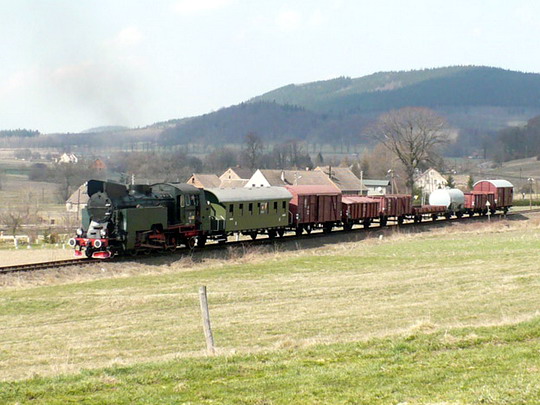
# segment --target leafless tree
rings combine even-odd
[[[412,192],[414,181],[415,172],[420,166],[437,161],[437,148],[448,142],[449,138],[446,120],[428,108],[408,107],[399,110],[394,110],[380,116],[377,122],[371,131],[372,136],[387,148],[391,153],[395,155],[404,166],[407,186]]]
[[[263,151],[263,143],[259,136],[252,132],[249,132],[244,139],[244,149],[242,153],[242,156],[250,169],[256,169],[258,165],[260,157]]]
[[[15,238],[17,234],[22,228],[22,226],[33,222],[37,221],[37,210],[29,203],[25,203],[17,206],[9,206],[4,209],[0,214],[0,223],[7,227],[11,235]]]

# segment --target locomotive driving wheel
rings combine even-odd
[[[195,237],[188,237],[185,244],[186,244],[186,248],[187,247],[191,250],[193,250],[195,246],[196,242],[196,241]]]

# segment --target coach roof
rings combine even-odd
[[[506,180],[502,179],[497,179],[495,180],[481,180],[474,183],[473,188],[478,184],[484,182],[488,182],[492,184],[494,186],[498,188],[509,187],[513,187],[513,184]]]
[[[213,194],[219,202],[231,202],[254,201],[290,200],[292,198],[292,194],[283,187],[259,187],[255,188],[215,188],[205,189],[205,191]]]

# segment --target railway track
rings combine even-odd
[[[96,259],[81,258],[77,259],[70,259],[53,261],[45,262],[16,265],[4,266],[0,267],[0,274],[33,271],[37,270],[41,270],[53,268],[68,267],[72,266],[79,265],[89,264],[98,260]]]
[[[0,266],[0,274],[14,273],[19,272],[26,272],[56,268],[78,266],[101,262],[100,259],[79,258],[75,259],[70,259],[54,261],[6,266]],[[280,238],[273,239],[265,238],[253,240],[247,239],[227,242],[226,244],[210,244],[203,248],[195,248],[194,251],[206,251],[231,247],[236,245],[240,246],[246,243],[253,245],[262,245],[277,242],[285,242],[291,240],[301,240],[324,237],[336,234],[336,231],[328,234],[318,231],[309,235],[305,234],[301,236],[297,236],[292,233]],[[410,221],[403,224],[399,227],[410,227],[427,226],[437,224],[448,220],[439,220],[435,221],[427,220],[419,223],[414,223]],[[468,222],[472,220],[488,220],[488,216],[477,216],[470,218],[466,217],[458,219],[458,218],[451,219],[452,222]],[[365,229],[359,227],[348,232],[380,231],[393,228],[391,227],[376,227]],[[540,208],[537,209],[520,211],[516,211],[506,214],[510,216],[521,214],[540,213]],[[120,260],[144,260],[155,256],[137,256],[137,258],[122,257]],[[180,249],[177,253],[186,253],[188,249]],[[496,218],[503,214],[497,214]],[[119,259],[113,259],[115,262]]]

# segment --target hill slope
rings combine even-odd
[[[274,143],[293,138],[318,143],[341,145],[365,143],[364,129],[383,112],[406,106],[426,106],[434,109],[447,118],[451,125],[460,130],[459,149],[452,153],[467,154],[469,149],[479,147],[483,135],[490,134],[511,124],[524,123],[533,116],[540,114],[540,74],[523,73],[488,67],[451,67],[401,72],[382,72],[354,79],[345,77],[299,85],[289,85],[264,94],[239,105],[221,109],[216,112],[188,119],[169,122],[172,126],[164,131],[161,141],[165,144],[193,142],[217,144],[240,143],[248,132],[255,132],[267,143]]]
[[[403,72],[383,72],[354,79],[342,78],[299,85],[289,85],[254,98],[249,101],[274,101],[278,103],[297,105],[320,112],[382,111],[411,105],[432,107],[457,106],[527,107],[540,108],[540,74],[523,73],[488,67],[452,67]]]

